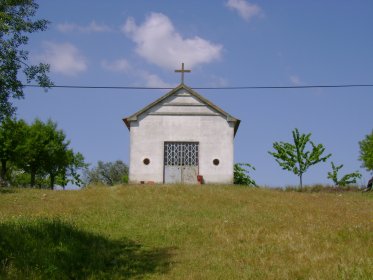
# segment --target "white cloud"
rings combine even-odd
[[[298,86],[302,84],[301,80],[300,79],[297,75],[292,75],[289,77],[292,84],[296,86]]]
[[[120,58],[110,62],[106,60],[102,60],[101,65],[104,69],[109,71],[121,73],[125,73],[127,75],[131,76],[134,80],[138,80],[142,86],[151,87],[175,87],[168,83],[163,81],[158,75],[147,72],[149,71],[144,70],[134,67],[129,63],[127,59],[123,58]]]
[[[254,4],[252,4],[244,0],[227,0],[226,5],[231,9],[237,11],[240,16],[246,21],[250,21],[253,17],[262,15],[262,10],[258,5]]]
[[[175,29],[169,18],[163,14],[159,13],[152,13],[147,18],[143,24],[138,26],[132,17],[128,19],[122,29],[123,32],[136,43],[136,51],[140,56],[144,58],[149,62],[157,65],[163,68],[170,69],[175,69],[180,67],[181,62],[184,62],[188,68],[201,64],[211,62],[217,59],[221,56],[222,46],[218,44],[214,44],[197,36],[190,38],[183,38]]]
[[[83,56],[75,46],[69,43],[64,43],[60,44],[52,42],[44,42],[43,45],[44,49],[44,53],[38,56],[38,59],[44,61],[50,65],[52,71],[66,75],[72,76],[76,75],[81,72],[85,71],[87,68],[87,64],[86,60]]]
[[[111,29],[111,28],[106,25],[102,24],[99,24],[94,21],[91,22],[91,23],[86,26],[76,25],[78,24],[72,23],[61,23],[57,25],[57,29],[61,32],[65,33],[77,31],[77,32],[88,33],[107,32],[113,31]]]
[[[118,59],[112,62],[108,62],[107,60],[103,60],[101,63],[102,67],[107,70],[115,72],[127,72],[131,69],[131,65],[130,64],[126,59],[122,58],[120,59]]]

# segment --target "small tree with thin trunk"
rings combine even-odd
[[[300,188],[304,187],[303,186],[302,178],[304,173],[308,170],[309,167],[316,164],[320,162],[325,162],[332,154],[322,157],[323,152],[324,153],[325,149],[322,144],[316,145],[311,141],[310,142],[311,133],[307,134],[300,134],[296,127],[292,132],[294,144],[282,142],[274,142],[273,147],[276,151],[274,152],[267,152],[274,157],[277,163],[285,170],[292,171],[295,175],[299,176],[300,182]],[[305,151],[307,144],[311,145],[313,149]]]

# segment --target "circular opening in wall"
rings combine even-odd
[[[219,165],[220,162],[219,159],[215,159],[214,158],[213,163],[215,166]]]
[[[147,165],[150,163],[150,162],[149,158],[145,158],[143,161],[144,164]]]

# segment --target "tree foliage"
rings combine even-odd
[[[255,170],[255,167],[248,163],[238,163],[234,164],[234,184],[237,184],[251,186],[257,186],[255,181],[253,180],[249,174],[250,170],[250,169]]]
[[[373,175],[373,130],[372,130],[371,134],[366,135],[366,136],[363,140],[359,142],[360,150],[360,155],[359,160],[362,161],[362,167],[364,167],[367,171],[371,171]]]
[[[57,124],[50,120],[45,123],[37,119],[30,125],[22,120],[16,120],[7,118],[1,123],[0,130],[0,140],[1,147],[0,152],[1,174],[2,182],[8,181],[13,184],[34,187],[37,185],[46,187],[47,183],[52,190],[56,183],[61,186],[65,186],[69,182],[80,185],[82,181],[79,174],[79,170],[86,167],[83,156],[79,153],[74,153],[69,146],[70,142],[67,140],[63,131],[57,128]]]
[[[284,169],[292,172],[299,177],[300,181],[300,189],[303,185],[302,178],[303,174],[307,171],[309,167],[316,164],[320,162],[325,162],[332,154],[322,157],[323,152],[324,153],[325,149],[322,144],[317,145],[310,141],[311,133],[307,134],[300,134],[296,127],[292,132],[294,144],[282,142],[274,142],[273,147],[276,151],[274,152],[269,152],[275,159],[278,164]],[[310,150],[306,150],[307,144],[310,144],[312,148]]]
[[[97,166],[90,170],[86,170],[85,174],[86,180],[85,180],[87,185],[92,184],[102,184],[112,186],[118,184],[124,183],[128,183],[128,174],[129,170],[127,165],[121,160],[118,160],[114,162],[108,162],[98,161]]]
[[[84,183],[82,178],[81,177],[80,170],[82,170],[86,169],[88,165],[84,162],[84,158],[82,154],[78,152],[79,153],[74,153],[72,149],[68,149],[66,155],[66,163],[65,168],[62,168],[60,173],[58,173],[56,183],[61,186],[65,186],[69,183],[71,183],[78,186],[82,186]]]
[[[22,120],[17,121],[16,119],[8,118],[3,120],[3,121],[0,127],[0,160],[1,166],[0,177],[1,185],[5,185],[8,178],[6,178],[8,169],[8,165],[12,163],[19,163],[22,159],[19,157],[20,147],[23,143],[27,127],[27,124]]]
[[[338,179],[338,173],[341,168],[343,168],[343,165],[336,166],[334,163],[335,162],[331,162],[332,170],[331,172],[328,172],[328,174],[327,178],[332,180],[336,186],[342,186],[340,187],[346,186],[350,184],[355,184],[358,178],[361,178],[362,176],[358,171],[344,175],[341,179]]]
[[[47,75],[49,71],[49,65],[41,63],[37,65],[31,65],[27,64],[29,53],[23,47],[28,44],[28,34],[39,31],[44,31],[47,27],[48,22],[44,19],[38,20],[32,20],[39,6],[32,0],[1,0],[0,3],[0,122],[6,117],[12,116],[15,112],[15,108],[11,101],[11,98],[19,99],[24,97],[21,72],[25,80],[29,83],[34,80],[41,86],[46,88],[53,85]]]

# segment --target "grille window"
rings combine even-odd
[[[192,142],[165,142],[164,152],[165,164],[167,166],[198,166],[198,143]]]

